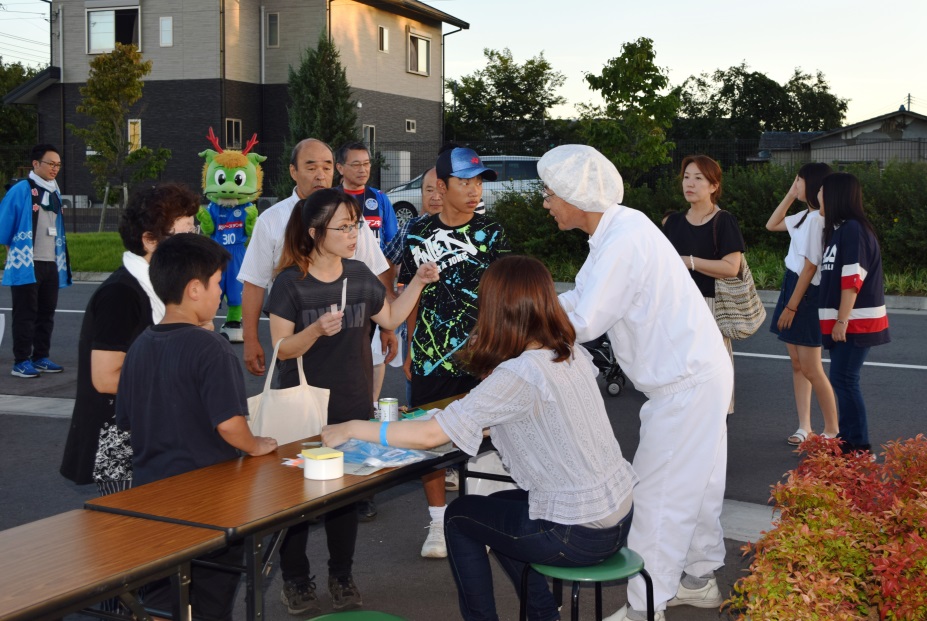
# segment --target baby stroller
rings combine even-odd
[[[605,334],[597,339],[581,344],[592,356],[594,365],[603,375],[607,392],[610,396],[619,396],[626,383],[626,377],[615,359],[612,348]]]

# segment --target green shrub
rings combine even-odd
[[[527,192],[505,191],[496,198],[492,215],[503,227],[510,242],[513,253],[533,256],[545,263],[556,281],[572,281],[588,253],[588,236],[581,231],[559,231],[556,223],[543,206],[540,189],[535,189]]]

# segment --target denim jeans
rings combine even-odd
[[[490,564],[486,547],[490,547],[516,589],[520,589],[522,573],[527,562],[567,567],[589,566],[603,561],[625,545],[633,511],[614,527],[601,529],[564,525],[545,520],[529,519],[527,491],[519,490],[506,490],[488,496],[468,495],[461,496],[449,505],[445,514],[445,530],[449,562],[458,591],[461,614],[465,621],[497,621]],[[532,571],[529,576],[527,610],[530,621],[552,621],[560,618],[554,598],[547,585],[546,578]]]
[[[838,401],[840,437],[845,444],[844,448],[849,451],[870,450],[866,409],[859,383],[861,369],[869,351],[870,347],[857,347],[851,342],[836,342],[830,352],[830,380]]]

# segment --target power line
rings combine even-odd
[[[43,57],[36,54],[34,55],[17,51],[5,50],[0,47],[0,52],[6,57],[5,60],[10,61],[11,59],[14,61],[26,60],[28,62],[37,62],[48,63],[48,56]]]
[[[4,41],[0,41],[0,45],[3,45],[8,47],[17,49],[32,53],[42,53],[48,50],[38,50],[21,46],[13,43],[8,43]]]
[[[50,44],[46,42],[36,42],[31,39],[26,38],[8,34],[2,36],[4,36],[12,39],[43,46],[46,47],[50,47]]]

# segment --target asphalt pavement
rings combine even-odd
[[[61,291],[51,356],[66,372],[34,379],[13,378],[5,369],[12,365],[9,333],[0,345],[0,530],[76,508],[96,495],[93,486],[76,486],[57,474],[76,388],[77,341],[84,308],[96,284],[80,283]],[[798,463],[799,456],[784,441],[797,425],[792,398],[790,366],[784,348],[765,327],[750,339],[734,344],[737,410],[729,420],[729,463],[724,520],[727,549],[726,566],[717,573],[724,594],[750,563],[740,552],[745,541],[753,541],[771,524],[772,510],[766,504],[771,486]],[[423,559],[418,554],[429,518],[420,484],[408,482],[378,496],[379,514],[375,521],[360,526],[354,574],[367,608],[382,610],[415,621],[459,618],[455,590],[446,561]],[[890,300],[890,316],[893,344],[873,349],[862,374],[873,446],[927,432],[927,353],[927,312],[897,308],[927,308],[922,298]],[[619,397],[604,397],[613,428],[627,459],[632,459],[638,443],[638,412],[644,398],[629,385]],[[313,527],[308,551],[318,583],[324,612],[327,608],[324,534],[320,527]],[[517,619],[517,602],[514,589],[495,566],[496,595],[501,619]],[[279,599],[279,572],[275,570],[267,587],[265,620],[291,620]],[[728,619],[727,612],[681,607],[667,610],[668,621]],[[400,369],[389,368],[382,395],[403,398],[405,391]],[[623,585],[604,588],[606,614],[626,602]],[[585,589],[582,598],[583,619],[592,619],[592,589]],[[260,392],[264,380],[245,373],[248,395]],[[9,288],[0,288],[0,310],[10,322]],[[261,323],[265,350],[270,343],[266,322]],[[241,600],[235,618],[245,617]],[[821,418],[815,407],[814,420],[819,430]],[[764,292],[764,300],[774,300],[774,294]]]

